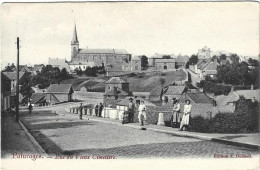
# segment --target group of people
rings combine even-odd
[[[172,121],[171,121],[173,129],[175,126],[175,128],[179,126],[180,130],[183,130],[183,128],[190,128],[189,125],[190,116],[191,112],[192,105],[191,105],[189,100],[186,100],[186,102],[184,106],[183,113],[180,112],[181,106],[177,99],[175,98],[173,98],[173,110]]]
[[[192,106],[189,100],[186,100],[186,102],[184,106],[183,113],[181,113],[181,106],[177,99],[175,98],[173,98],[173,112],[171,121],[172,125],[172,127],[176,127],[175,128],[179,126],[180,130],[186,129],[186,127],[190,130],[189,123]],[[138,119],[141,125],[142,126],[143,126],[146,120],[146,113],[147,109],[144,103],[144,101],[141,101],[139,106],[137,106],[138,115]],[[132,98],[129,99],[128,109],[129,119],[129,123],[133,123],[134,121],[135,105]]]
[[[141,124],[141,126],[145,126],[144,125],[146,118],[146,107],[143,100],[142,102],[141,100],[140,104],[137,109],[138,111],[138,119]],[[133,100],[131,97],[129,100],[128,109],[129,119],[129,123],[133,123],[134,121],[135,105],[133,102]]]
[[[102,112],[104,107],[102,103],[98,104],[100,105],[96,104],[95,109],[95,114],[97,117],[101,117],[102,116]]]

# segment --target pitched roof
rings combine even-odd
[[[141,60],[140,57],[136,56],[133,56],[131,60],[136,60],[134,61],[139,60],[137,61]]]
[[[72,84],[51,84],[47,90],[46,93],[66,93],[66,94],[70,93],[70,91],[72,88]]]
[[[186,97],[187,96],[195,103],[206,103],[211,104],[212,102],[211,100],[206,94],[202,93],[186,93]]]
[[[62,65],[66,64],[65,60],[66,61],[67,60],[63,59],[53,58],[49,58],[48,63],[48,64],[53,65],[59,65],[57,66]]]
[[[256,100],[259,101],[260,101],[260,95],[259,97],[260,91],[260,89],[257,89],[253,90],[237,90],[232,92],[236,95],[238,101],[240,95],[241,96],[242,96],[246,98],[247,99],[252,99],[254,96]]]
[[[185,86],[168,86],[168,88],[166,90],[165,95],[180,95],[184,92]]]
[[[128,83],[126,81],[119,77],[113,77],[111,78],[107,81],[104,83],[109,84],[115,84]]]
[[[82,54],[130,54],[124,49],[90,49],[86,48],[88,49],[79,49],[79,53]]]
[[[31,103],[34,104],[38,103],[40,101],[45,99],[45,94],[43,93],[33,93],[31,97]]]
[[[214,62],[212,62],[205,67],[204,66],[204,70],[216,70],[219,64]]]
[[[216,103],[218,106],[222,106],[226,105],[230,102],[232,102],[236,100],[236,95],[234,93],[230,93],[230,94],[226,96],[227,95],[220,95],[216,97]]]
[[[16,72],[3,72],[4,75],[11,80],[14,80],[12,79],[16,80],[17,76]],[[20,70],[19,75],[19,79],[21,79],[25,73],[26,72],[21,72]]]
[[[181,62],[186,62],[190,59],[189,58],[188,56],[184,56],[178,55],[176,59],[175,60],[175,61],[180,63]]]

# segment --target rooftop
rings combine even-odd
[[[72,88],[72,84],[51,84],[47,90],[46,93],[65,93],[67,94],[71,92]]]
[[[86,48],[88,49],[79,49],[79,53],[84,54],[129,54],[126,50],[122,49],[90,49]]]
[[[206,103],[210,104],[212,103],[211,99],[205,94],[200,92],[198,93],[186,93],[187,96],[195,103]]]
[[[104,83],[109,84],[115,84],[128,83],[128,82],[119,77],[113,77],[111,78],[107,81]]]
[[[17,76],[17,73],[15,72],[3,72],[4,75],[11,80],[16,80]],[[21,78],[25,73],[26,72],[21,72],[20,70],[19,75],[19,79],[21,79]]]
[[[168,86],[168,88],[166,88],[165,93],[165,95],[177,95],[175,94],[180,95],[184,92],[185,86]]]

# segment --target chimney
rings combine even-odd
[[[216,64],[218,63],[216,57],[214,60],[215,65]]]
[[[254,85],[252,83],[251,88],[251,90],[254,90]]]

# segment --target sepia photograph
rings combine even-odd
[[[1,3],[1,169],[89,169],[225,169],[259,169],[259,150],[260,146],[259,115],[260,89],[259,83],[260,35],[259,3],[252,1],[228,2],[176,2],[103,2],[53,2]]]

